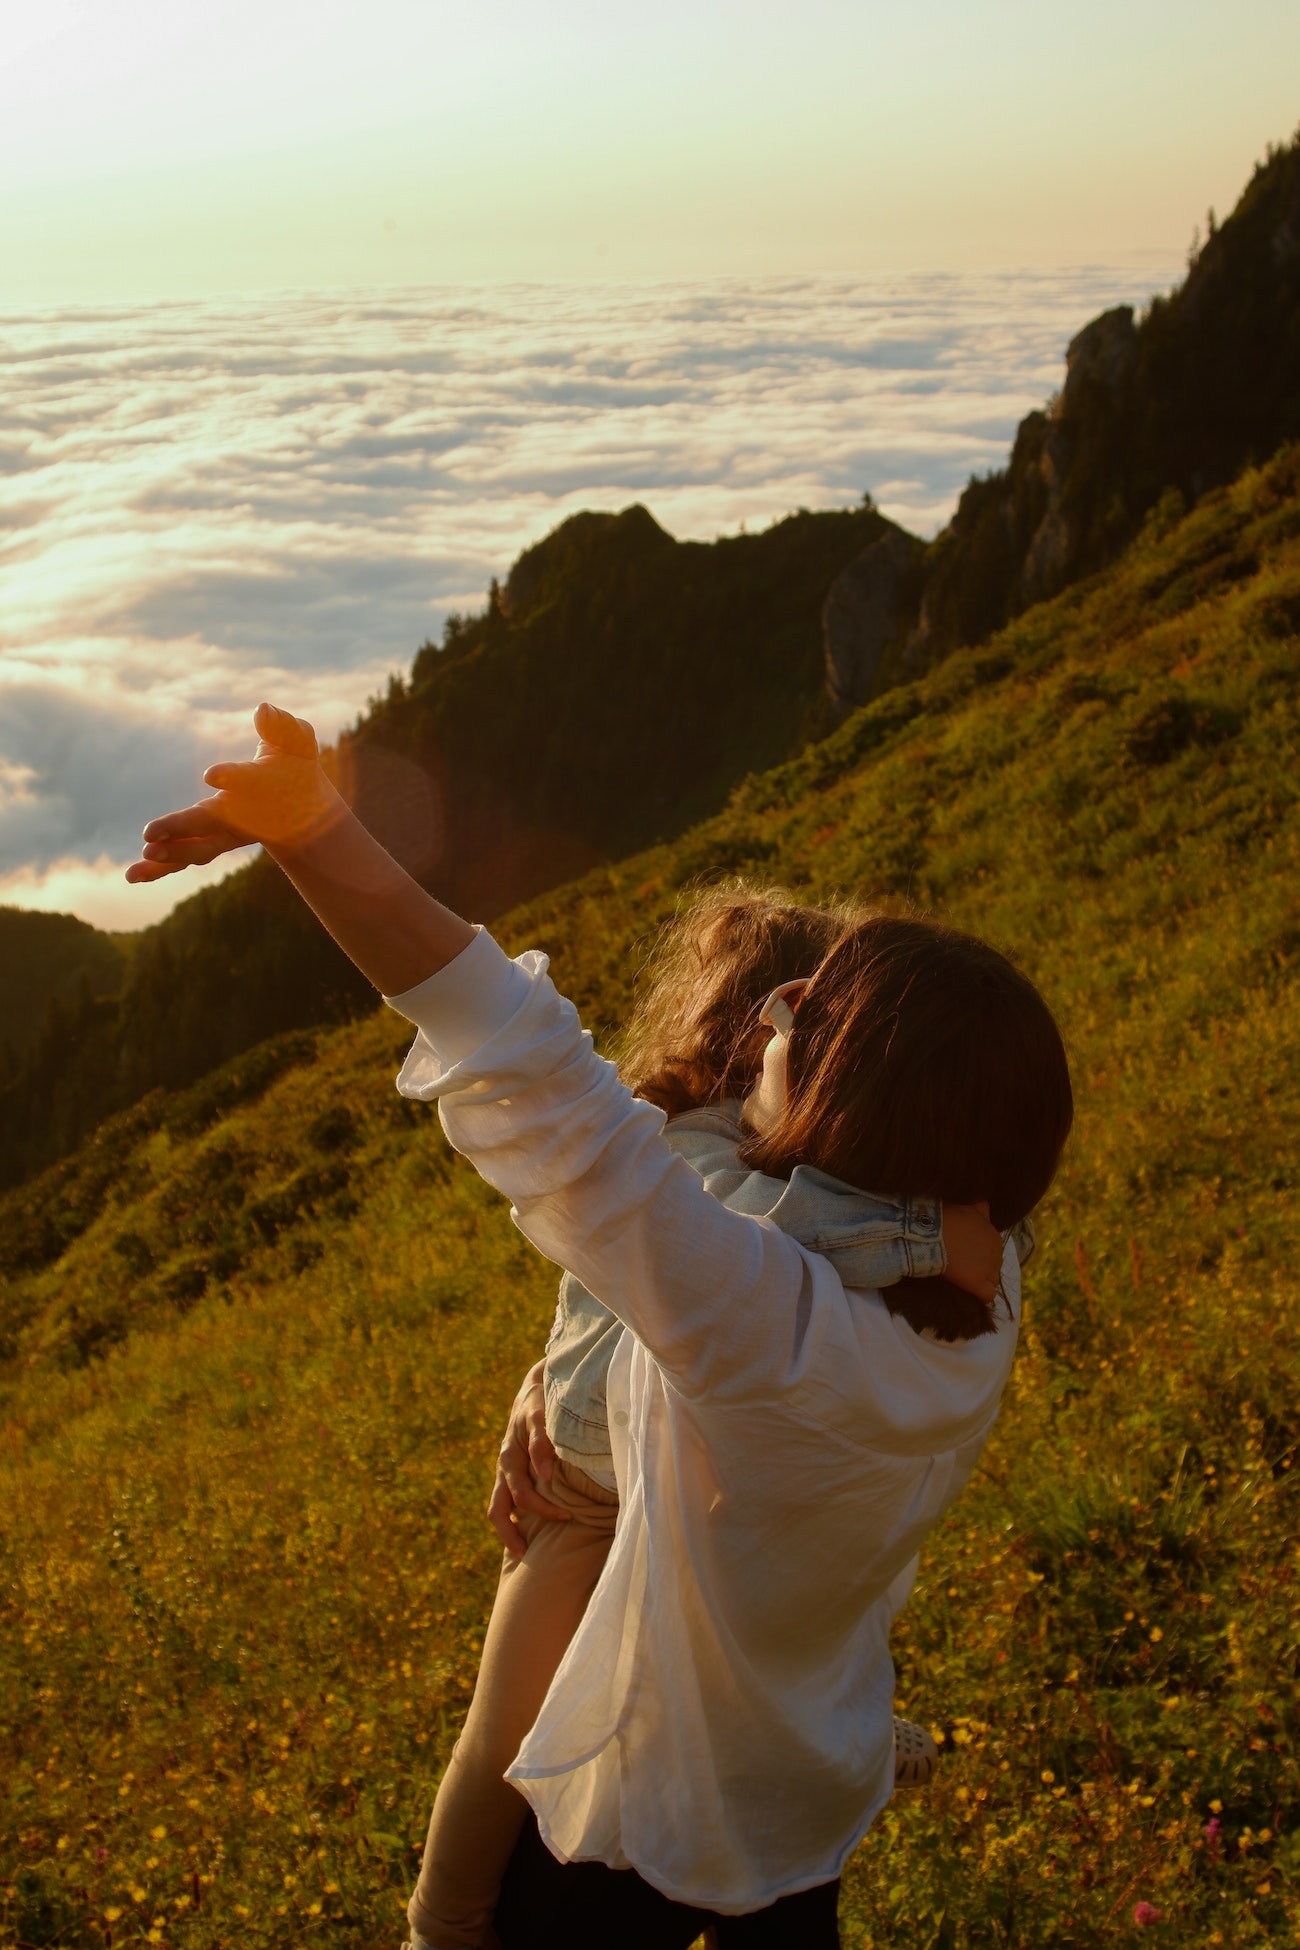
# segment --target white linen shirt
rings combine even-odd
[[[662,1112],[632,1097],[548,978],[546,957],[531,951],[512,963],[485,931],[441,971],[390,1002],[420,1030],[397,1081],[407,1097],[438,1101],[446,1136],[511,1203],[513,1220],[545,1256],[571,1272],[626,1325],[607,1391],[621,1508],[613,1547],[589,1606],[508,1776],[534,1806],[545,1842],[557,1856],[633,1867],[671,1899],[738,1914],[834,1878],[892,1791],[892,1669],[887,1637],[901,1582],[926,1533],[966,1483],[995,1418],[1018,1336],[1020,1268],[1009,1246],[1002,1267],[1010,1317],[976,1341],[948,1345],[917,1334],[874,1293],[846,1289],[830,1264],[767,1221],[728,1211],[664,1142]]]

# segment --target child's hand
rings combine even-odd
[[[990,1222],[988,1203],[972,1205],[943,1204],[942,1236],[947,1257],[946,1276],[953,1284],[989,1303],[996,1298],[1000,1287],[1004,1244],[1001,1234]]]
[[[515,1400],[498,1457],[495,1481],[488,1508],[488,1517],[512,1555],[523,1555],[527,1546],[517,1524],[515,1511],[530,1511],[548,1518],[567,1520],[571,1513],[545,1500],[535,1485],[551,1481],[556,1452],[545,1430],[543,1362],[539,1361],[529,1372]]]
[[[315,735],[309,724],[263,702],[253,717],[260,741],[253,761],[213,765],[204,775],[206,783],[217,788],[216,796],[155,820],[145,828],[142,859],[127,869],[126,879],[133,883],[153,881],[191,865],[206,864],[227,851],[259,841],[271,848],[295,848],[317,837],[346,812],[346,806],[321,769]]]

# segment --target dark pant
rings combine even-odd
[[[705,1929],[713,1929],[718,1950],[837,1950],[838,1880],[782,1899],[767,1908],[742,1916],[724,1916],[667,1899],[632,1870],[613,1870],[600,1863],[561,1864],[547,1850],[530,1815],[508,1866],[494,1923],[504,1950],[571,1950],[575,1943],[591,1946],[591,1950],[686,1950]]]

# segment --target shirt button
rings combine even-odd
[[[627,1412],[620,1409],[615,1412],[613,1419],[616,1425],[621,1428],[627,1428],[629,1419]]]

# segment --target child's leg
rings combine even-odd
[[[478,1679],[466,1722],[435,1799],[418,1884],[407,1910],[412,1929],[437,1950],[476,1950],[486,1939],[503,1874],[528,1809],[524,1800],[502,1777],[537,1716],[556,1669],[580,1621],[608,1553],[617,1512],[617,1498],[573,1466],[558,1461],[547,1496],[574,1513],[567,1523],[526,1514],[520,1522],[528,1544],[523,1558],[506,1554],[483,1650]]]

